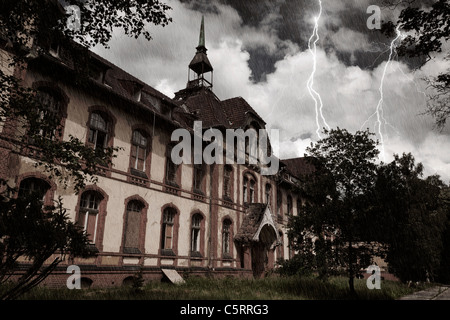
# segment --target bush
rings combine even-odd
[[[277,263],[278,266],[277,271],[281,276],[308,276],[312,274],[312,269],[308,260],[304,257],[300,255],[295,255],[292,259],[288,260],[278,259]]]

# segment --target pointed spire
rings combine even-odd
[[[205,35],[204,20],[204,16],[202,16],[201,26],[200,31],[199,42],[198,47],[205,47]]]

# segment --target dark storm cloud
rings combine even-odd
[[[335,52],[339,59],[348,66],[353,65],[365,69],[373,69],[386,60],[389,54],[388,49],[391,40],[378,30],[368,30],[367,25],[367,19],[371,16],[367,12],[368,5],[379,5],[382,9],[382,21],[394,21],[402,7],[390,8],[384,6],[386,0],[347,0],[343,1],[323,0],[323,10],[321,36],[320,46],[328,52]],[[261,29],[265,32],[276,35],[280,42],[289,41],[297,45],[302,52],[308,48],[308,41],[313,29],[310,19],[319,12],[319,1],[305,0],[218,0],[214,1],[198,0],[183,0],[181,1],[191,9],[206,13],[218,13],[217,4],[227,5],[236,10],[242,19],[242,25]],[[282,60],[285,55],[285,50],[269,51],[262,47],[247,47],[244,42],[244,47],[250,54],[249,65],[252,71],[253,81],[257,82],[266,80],[266,75],[274,71],[276,62]],[[356,32],[361,34],[370,47],[358,48],[357,43],[349,50],[343,50],[335,35],[341,31],[345,33],[340,36],[344,38],[346,33]],[[432,0],[416,1],[416,3],[425,6],[433,2]],[[403,59],[408,65],[413,66],[417,65],[417,60],[411,60]]]

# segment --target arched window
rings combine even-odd
[[[21,181],[19,188],[19,191],[18,196],[22,198],[30,196],[35,196],[44,203],[46,202],[45,199],[47,192],[50,188],[50,185],[45,181],[41,179],[32,177],[31,178],[27,178]]]
[[[246,174],[244,175],[243,184],[243,200],[244,204],[253,203],[257,202],[256,201],[256,181],[252,174]]]
[[[141,201],[133,200],[128,202],[126,210],[125,226],[123,252],[126,253],[141,253],[140,248],[140,240],[142,217],[144,205]]]
[[[172,251],[174,247],[174,228],[175,222],[176,210],[172,208],[166,208],[163,212],[162,236],[161,243],[161,249],[165,251],[167,254],[167,251]]]
[[[137,171],[145,173],[147,168],[148,144],[148,135],[144,132],[140,130],[134,130],[132,135],[131,156],[131,168]]]
[[[78,218],[78,224],[83,228],[92,244],[95,244],[95,241],[97,233],[97,228],[99,217],[100,208],[100,204],[104,197],[98,192],[94,191],[85,191],[81,196],[80,202],[80,206]]]
[[[91,113],[89,123],[89,131],[88,142],[93,145],[94,149],[101,148],[105,148],[107,147],[109,128],[108,118],[102,113],[96,111]]]
[[[265,202],[266,204],[270,204],[271,200],[271,186],[268,182],[265,187]]]
[[[39,128],[39,134],[44,137],[52,140],[60,137],[62,121],[63,116],[63,111],[65,103],[60,95],[53,90],[46,88],[38,88],[36,98],[41,108],[39,113],[41,121],[45,119],[46,120],[40,123]]]
[[[201,226],[203,218],[200,214],[196,214],[192,216],[191,229],[191,255],[201,255],[200,251],[201,233]]]
[[[232,201],[231,195],[232,177],[232,168],[230,165],[226,165],[224,166],[223,179],[223,195],[225,200]]]
[[[232,223],[230,219],[226,219],[223,221],[222,230],[222,249],[223,255],[226,259],[231,257],[231,229]]]

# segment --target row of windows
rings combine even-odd
[[[76,222],[86,233],[90,242],[95,245],[100,238],[97,234],[99,230],[104,229],[100,225],[100,220],[106,213],[106,199],[100,192],[93,190],[88,190],[81,194],[79,205],[77,212]],[[146,206],[142,200],[133,200],[127,202],[124,222],[123,245],[123,253],[142,253],[145,227]],[[173,255],[177,246],[177,237],[178,213],[176,208],[168,207],[163,210],[162,218],[161,237],[160,246],[162,254],[166,254]],[[50,186],[45,180],[33,177],[22,180],[19,187],[19,197],[24,197],[28,195],[34,194],[45,203],[49,203],[50,199],[48,193]],[[190,244],[190,251],[192,256],[202,256],[203,252],[203,246],[201,243],[205,235],[204,230],[204,220],[203,215],[199,213],[195,213],[192,217],[191,221]],[[231,257],[231,252],[232,234],[231,229],[232,223],[231,219],[227,218],[222,223],[222,252],[225,257]]]
[[[114,129],[114,118],[105,110],[92,109],[90,113],[88,124],[88,128],[87,143],[94,148],[105,148],[112,145],[112,137]],[[151,145],[150,146],[151,137],[145,130],[137,129],[132,132],[130,159],[130,173],[141,177],[148,178],[150,158],[149,157]],[[62,116],[64,107],[63,100],[60,93],[48,88],[41,88],[38,92],[39,101],[50,110],[52,114],[57,114]],[[178,165],[174,164],[171,158],[172,145],[168,145],[166,151],[165,180],[166,183],[175,187],[179,187],[179,178],[181,174]],[[244,204],[257,202],[256,187],[256,178],[249,174],[244,176],[243,181],[243,192],[242,201]],[[233,181],[233,168],[229,165],[225,165],[223,172],[223,199],[232,203],[233,199],[232,183]],[[204,191],[205,169],[205,165],[194,165],[193,172],[193,192],[202,194]],[[270,203],[272,188],[271,184],[266,184],[265,189],[265,196],[260,198],[266,203]],[[292,215],[292,197],[288,195],[287,202],[287,213]],[[278,214],[282,216],[281,207],[281,194],[277,191],[277,202]]]

